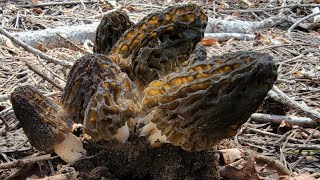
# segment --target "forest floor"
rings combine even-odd
[[[0,179],[39,179],[49,176],[54,179],[191,179],[320,179],[320,142],[319,119],[318,115],[320,111],[320,43],[319,28],[320,22],[315,22],[313,17],[309,18],[297,25],[288,37],[288,30],[296,21],[309,15],[317,5],[309,1],[299,5],[292,1],[282,4],[277,1],[262,0],[251,3],[249,8],[247,1],[235,1],[227,0],[222,2],[214,1],[146,0],[131,1],[127,0],[117,1],[77,1],[67,4],[62,1],[30,0],[5,1],[0,0],[0,13],[1,27],[11,33],[41,30],[63,26],[73,26],[99,22],[101,13],[107,12],[116,8],[120,8],[129,15],[130,19],[136,22],[148,14],[178,3],[194,2],[202,6],[207,13],[209,18],[234,21],[239,20],[250,22],[255,21],[260,22],[266,19],[275,18],[280,14],[286,16],[286,20],[276,25],[256,29],[252,32],[247,32],[256,38],[249,40],[237,40],[233,38],[222,41],[209,37],[204,40],[209,56],[238,51],[254,51],[267,52],[273,56],[278,68],[278,78],[273,89],[254,116],[245,123],[234,138],[223,141],[211,151],[197,152],[187,152],[168,144],[157,147],[150,147],[145,139],[132,134],[128,143],[121,144],[114,142],[90,142],[85,144],[88,153],[88,157],[77,162],[73,165],[67,165],[53,154],[49,156],[31,147],[19,123],[13,113],[10,102],[10,95],[17,86],[29,84],[34,85],[47,96],[56,101],[61,97],[61,90],[65,85],[67,76],[70,69],[43,59],[18,46],[12,46],[9,41],[0,40]],[[60,47],[48,48],[44,45],[35,48],[52,57],[72,63],[86,53],[83,49],[90,48],[84,41],[77,45],[69,43],[69,47]],[[33,69],[40,71],[45,77],[40,77]],[[45,4],[57,2],[63,3],[59,5]],[[269,120],[267,115],[280,115],[277,117],[271,116]],[[48,82],[47,78],[54,82]],[[34,160],[38,157],[42,160]],[[27,157],[27,161],[22,160]]]

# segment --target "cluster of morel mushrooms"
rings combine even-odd
[[[72,163],[86,154],[81,142],[73,133],[73,124],[82,124],[85,134],[89,135],[92,140],[117,140],[125,143],[132,132],[148,138],[151,144],[170,143],[187,151],[198,151],[210,149],[222,139],[234,136],[239,128],[261,104],[277,77],[277,69],[272,59],[268,54],[244,51],[236,52],[207,58],[206,49],[198,43],[203,37],[208,18],[201,8],[194,4],[187,4],[169,7],[161,11],[150,14],[135,24],[130,21],[127,15],[117,11],[104,16],[96,32],[96,40],[93,54],[85,55],[75,62],[69,74],[63,94],[59,105],[43,95],[34,87],[29,85],[16,88],[11,97],[12,105],[16,116],[20,122],[32,146],[39,150],[46,151],[54,150],[65,162]]]

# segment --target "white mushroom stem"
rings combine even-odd
[[[153,116],[153,112],[152,112],[148,114],[148,115],[138,119],[138,124],[145,124],[142,128],[140,134],[140,136],[148,136],[148,139],[151,145],[155,145],[157,143],[169,143],[169,141],[167,140],[165,135],[162,135],[161,130],[160,130],[157,128],[155,123],[151,122],[151,120]]]
[[[86,150],[83,147],[83,145],[79,138],[74,135],[75,134],[69,133],[65,136],[65,137],[64,141],[59,144],[55,144],[53,148],[55,152],[61,159],[70,164],[72,164],[80,158],[86,154]]]
[[[140,131],[140,136],[148,136],[148,139],[151,145],[157,145],[159,143],[169,143],[169,141],[167,140],[165,135],[162,135],[161,130],[160,130],[157,128],[155,123],[151,122],[150,122],[143,127],[141,133]]]
[[[130,131],[129,133],[129,128],[127,124],[127,121],[124,126],[123,126],[117,130],[117,134],[113,135],[112,138],[113,139],[115,139],[120,142],[123,143],[127,141],[129,137]]]

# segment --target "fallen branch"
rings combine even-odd
[[[273,87],[271,91],[269,91],[268,96],[269,96],[275,100],[280,102],[293,108],[299,111],[304,114],[305,114],[314,119],[315,122],[319,123],[320,121],[320,113],[311,109],[311,108],[304,106],[300,104],[291,98],[279,89],[278,87],[274,86]]]
[[[71,67],[72,65],[72,63],[67,61],[60,60],[55,58],[53,58],[30,46],[25,43],[17,38],[11,35],[5,30],[1,27],[0,28],[0,33],[4,35],[9,38],[12,42],[19,46],[20,46],[26,50],[27,51],[35,55],[35,56],[39,56],[41,58],[53,63],[61,65],[67,67]]]
[[[17,38],[21,41],[22,41],[28,45],[34,47],[38,47],[39,45],[43,45],[47,48],[52,49],[58,47],[67,47],[70,45],[64,41],[61,41],[61,37],[56,34],[59,34],[65,37],[68,37],[68,41],[69,40],[76,44],[81,44],[84,40],[88,39],[92,41],[94,40],[95,36],[96,29],[99,23],[100,22],[94,22],[96,23],[74,26],[63,26],[51,29],[52,28],[44,29],[46,30],[33,31],[19,32],[11,33],[11,35]]]
[[[50,160],[54,158],[55,157],[51,157],[51,154],[47,154],[45,155],[39,156],[27,158],[25,159],[21,159],[10,162],[0,164],[0,169],[9,169],[23,166],[29,164],[35,163],[41,161]]]
[[[263,29],[269,27],[273,27],[280,24],[286,20],[286,17],[282,15],[278,15],[280,16],[271,17],[267,19],[260,21],[256,21],[252,22],[237,20],[227,21],[229,20],[224,20],[209,18],[208,24],[206,28],[206,32],[211,33],[215,32],[232,33],[238,33],[249,34],[257,31],[258,30]]]
[[[81,44],[87,39],[94,42],[96,29],[100,22],[95,22],[91,24],[80,25],[76,26],[65,26],[59,27],[52,29],[49,28],[44,30],[36,31],[18,32],[12,33],[12,37],[13,36],[19,39],[30,46],[34,47],[38,47],[40,45],[44,45],[48,48],[64,47],[68,47],[70,45],[64,41],[61,41],[61,37],[56,34],[59,34],[65,37],[68,37],[68,40],[76,44]],[[239,40],[252,40],[256,37],[250,33],[257,31],[256,30],[274,26],[284,21],[285,18],[279,17],[274,17],[262,21],[254,22],[250,22],[237,20],[231,21],[215,19],[210,18],[208,24],[205,35],[205,37],[213,37],[220,41],[224,41],[228,40],[232,38]],[[112,12],[113,10],[106,12],[105,14]]]
[[[264,123],[268,122],[280,124],[282,121],[286,121],[287,122],[291,125],[297,125],[303,127],[316,127],[317,125],[317,123],[310,118],[305,117],[287,116],[274,115],[258,113],[255,113],[251,115],[251,119],[255,121]]]

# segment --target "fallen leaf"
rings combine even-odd
[[[205,46],[209,46],[216,45],[217,44],[217,40],[213,38],[205,38],[203,39],[202,39],[200,43]]]
[[[294,174],[290,176],[286,176],[279,178],[282,180],[316,180],[316,178],[312,176],[311,175],[310,173],[306,172],[305,173],[297,174],[299,175],[294,175]]]
[[[42,44],[37,44],[36,46],[36,50],[37,49],[43,52],[47,52],[47,48]]]
[[[33,8],[32,11],[37,14],[38,14],[38,15],[42,13],[42,9],[40,8]]]
[[[241,168],[232,166],[233,165],[224,166],[219,169],[219,172],[222,177],[227,179],[229,178],[243,180],[249,180],[247,179],[254,180],[260,180],[261,178],[259,177],[257,172],[255,168],[255,160],[254,155],[248,155],[250,156],[246,158],[247,160],[248,161],[244,161],[241,165],[242,166]]]
[[[283,120],[283,122],[282,120],[278,128],[277,129],[277,133],[282,135],[283,134],[284,134],[288,131],[292,129],[291,125],[286,121]]]
[[[241,159],[242,152],[237,148],[233,148],[231,149],[227,149],[219,150],[219,152],[221,152],[224,162],[226,165],[230,164],[240,159]]]

